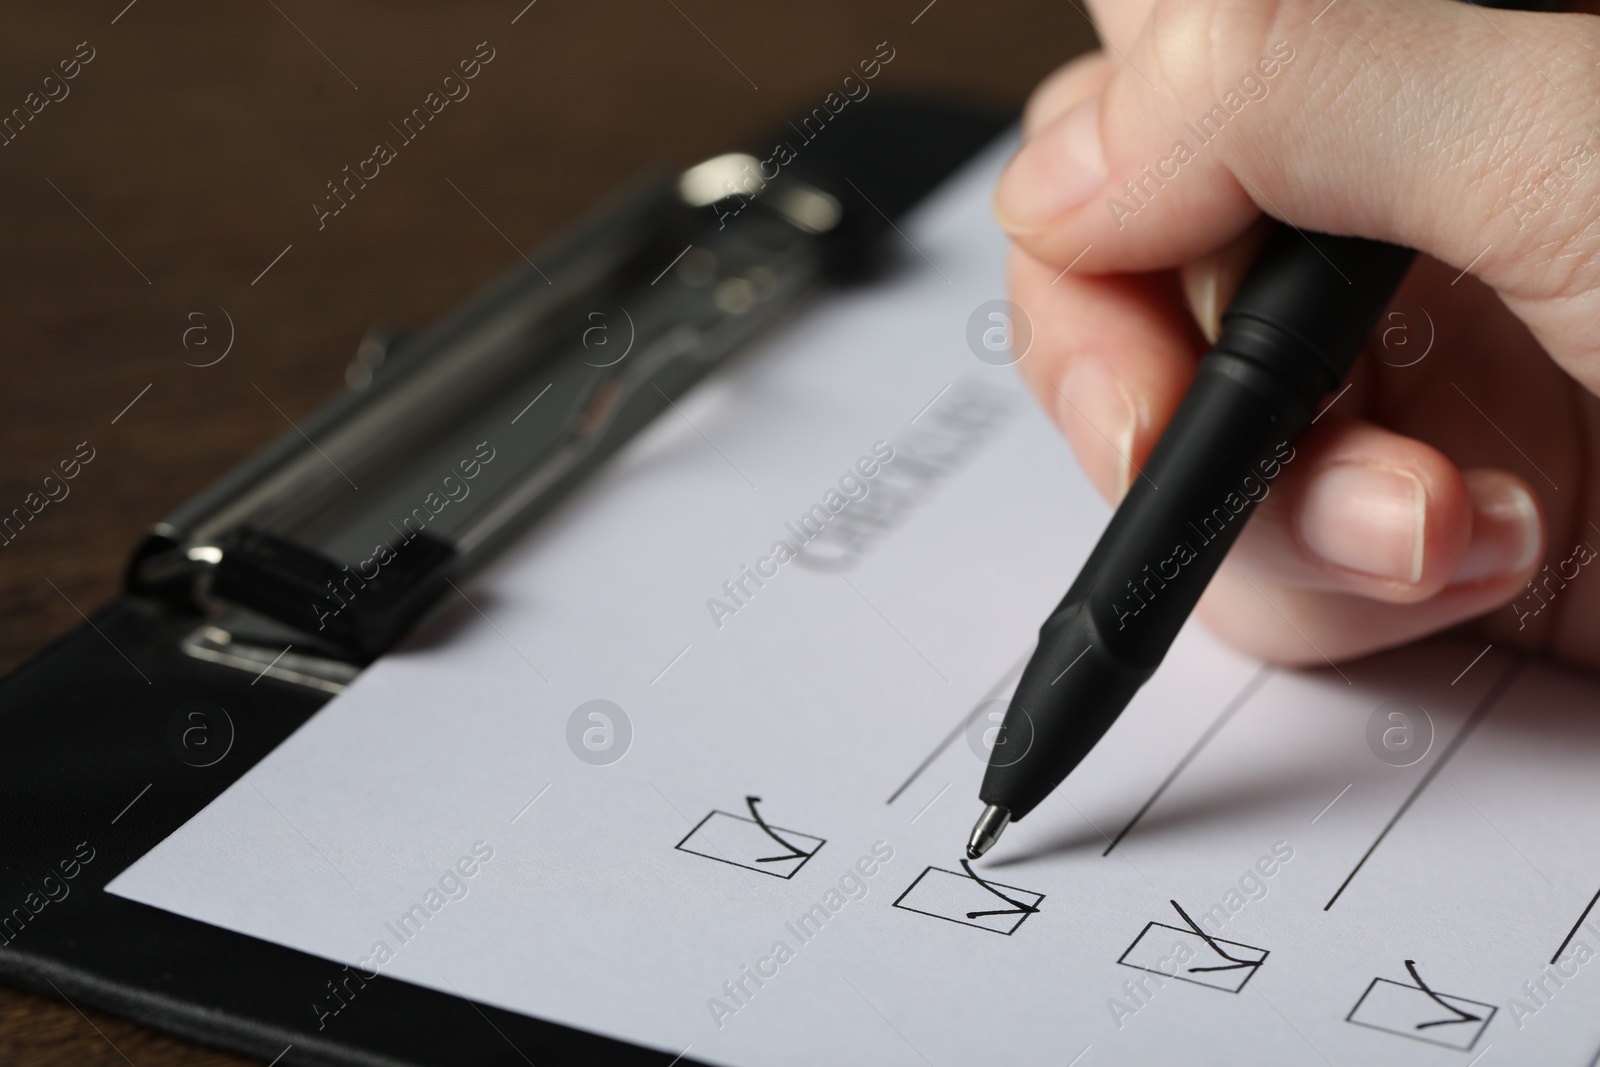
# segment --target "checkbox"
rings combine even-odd
[[[1032,914],[1038,911],[1044,895],[1016,887],[981,879],[975,875],[930,866],[924,869],[894,903],[894,907],[1009,936]]]
[[[696,855],[784,879],[792,878],[826,842],[822,838],[767,824],[760,819],[713,810],[695,826],[674,848]]]
[[[1496,1006],[1456,996],[1436,993],[1432,989],[1376,977],[1349,1014],[1346,1021],[1369,1028],[1462,1051],[1470,1051],[1486,1029],[1497,1010]]]
[[[1201,934],[1195,931],[1150,921],[1117,962],[1125,966],[1231,993],[1239,993],[1269,955],[1267,950]]]

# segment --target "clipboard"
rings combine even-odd
[[[432,1065],[590,1062],[664,1064],[661,1053],[353,969],[104,893],[104,885],[193,816],[308,719],[372,660],[441,611],[441,594],[482,568],[641,428],[760,332],[804,308],[807,294],[893,268],[884,243],[895,219],[998,134],[1009,119],[934,102],[884,97],[834,116],[811,141],[779,133],[792,152],[726,153],[679,174],[646,177],[563,240],[531,257],[458,311],[415,338],[377,331],[362,341],[348,391],[156,525],[131,557],[122,594],[0,682],[0,981],[283,1065]],[[528,426],[514,442],[482,436],[487,414]]]

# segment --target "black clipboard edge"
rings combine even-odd
[[[124,596],[102,609],[84,626],[47,647],[0,686],[0,917],[10,916],[51,875],[66,896],[48,902],[0,947],[0,978],[7,983],[123,1016],[165,1031],[270,1061],[292,1045],[280,1063],[356,1067],[424,1067],[437,1064],[568,1063],[665,1064],[673,1056],[451,996],[380,975],[355,990],[346,1007],[319,1029],[315,1004],[332,1005],[325,983],[346,976],[343,965],[105,893],[103,886],[179,827],[307,720],[328,697],[184,657],[176,651],[176,637],[193,623],[152,604]],[[219,763],[205,768],[185,764],[166,739],[171,712],[189,700],[210,700],[226,709],[236,728],[233,747]],[[95,853],[71,880],[62,879],[60,865],[84,841]]]

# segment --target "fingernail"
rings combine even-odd
[[[1218,300],[1220,267],[1215,259],[1209,259],[1195,264],[1189,269],[1182,272],[1182,281],[1191,310],[1200,329],[1208,342],[1215,344],[1220,335],[1220,309]]]
[[[1542,543],[1540,518],[1536,502],[1524,487],[1504,476],[1488,472],[1467,472],[1466,480],[1474,511],[1473,533],[1463,560],[1451,580],[1451,584],[1463,584],[1520,573],[1537,559]]]
[[[1137,424],[1136,410],[1128,394],[1111,374],[1095,361],[1085,359],[1077,362],[1063,379],[1060,389],[1061,401],[1058,405],[1061,423],[1081,453],[1107,452],[1115,473],[1112,502],[1120,501],[1130,487],[1132,466],[1131,458]]]
[[[1031,138],[1012,161],[997,186],[994,211],[1003,228],[1018,234],[1038,231],[1093,195],[1103,185],[1106,173],[1099,128],[1099,95],[1080,103]]]
[[[1417,476],[1401,470],[1351,463],[1330,465],[1315,476],[1302,499],[1299,516],[1299,531],[1304,544],[1322,559],[1338,567],[1381,578],[1415,583],[1422,577],[1427,495]]]

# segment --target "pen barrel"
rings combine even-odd
[[[1218,347],[1202,361],[1187,396],[1103,536],[1094,580],[1078,603],[1095,621],[1097,642],[1129,668],[1153,670],[1160,661],[1253,512],[1297,456],[1294,443],[1312,419],[1315,398],[1289,387],[1254,363]]]
[[[1414,255],[1408,249],[1359,239],[1304,235],[1280,225],[1225,313],[1219,343],[1201,360],[1190,388],[1067,595],[1041,628],[1039,647],[1019,681],[1000,735],[1009,749],[995,748],[979,797],[1022,817],[1083,759],[1159,664],[1253,511],[1296,460],[1295,442],[1314,419],[1316,408],[1349,371],[1378,314],[1391,298]]]
[[[1127,668],[1152,670],[1162,658],[1250,516],[1296,459],[1295,443],[1312,421],[1323,398],[1345,378],[1380,312],[1392,296],[1415,253],[1395,246],[1353,238],[1316,237],[1316,244],[1292,228],[1279,226],[1223,316],[1223,331],[1216,346],[1202,359],[1190,388],[1111,521],[1062,608],[1082,602],[1094,620],[1099,639]]]

